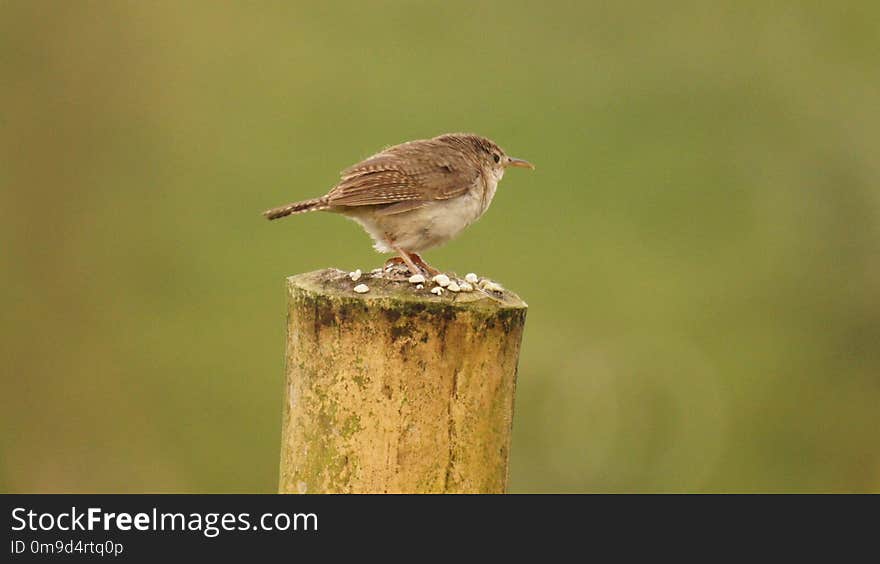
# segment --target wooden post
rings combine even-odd
[[[442,297],[430,293],[430,281],[420,291],[411,283],[366,274],[355,284],[344,271],[330,269],[288,277],[288,319],[280,478],[280,493],[502,493],[506,489],[517,364],[527,305],[515,295],[506,291],[498,293],[444,291]],[[370,288],[367,294],[356,294],[352,288],[361,282]]]

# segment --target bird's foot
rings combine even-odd
[[[389,258],[385,263],[384,267],[385,275],[391,279],[407,280],[412,274],[422,274],[421,270],[413,264],[413,263],[402,255]]]
[[[427,263],[416,253],[407,253],[401,252],[399,256],[389,258],[385,263],[385,269],[393,269],[404,265],[410,274],[422,274],[431,277],[440,273],[440,271],[434,268]]]
[[[411,253],[410,256],[413,262],[427,274],[432,277],[437,275],[441,273],[441,272],[427,263],[419,254],[415,253]]]
[[[399,256],[395,256],[386,260],[384,266],[386,269],[395,267],[396,266],[405,265],[403,258]]]

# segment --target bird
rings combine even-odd
[[[492,140],[472,133],[448,133],[428,139],[414,140],[391,146],[341,171],[339,182],[323,196],[291,203],[264,211],[263,215],[270,220],[313,211],[326,211],[340,214],[359,223],[374,241],[374,248],[381,253],[396,253],[387,263],[405,264],[410,273],[436,275],[440,271],[425,262],[419,253],[452,240],[485,213],[493,200],[499,183],[508,167],[535,169],[534,165],[528,161],[510,156]]]

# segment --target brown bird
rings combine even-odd
[[[264,216],[271,220],[309,211],[329,211],[339,213],[360,223],[375,242],[374,248],[381,253],[396,252],[412,274],[418,273],[420,268],[428,274],[437,274],[437,270],[426,263],[418,253],[449,241],[484,214],[491,202],[507,167],[535,168],[529,161],[510,157],[493,141],[475,134],[455,133],[428,139],[411,141],[390,147],[342,171],[340,182],[322,197],[293,203],[265,211]]]

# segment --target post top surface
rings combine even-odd
[[[329,268],[295,275],[286,278],[289,289],[296,288],[320,295],[357,300],[385,300],[441,304],[451,306],[474,307],[496,309],[526,309],[527,305],[518,295],[506,289],[499,291],[487,291],[475,286],[472,292],[454,292],[444,288],[441,295],[436,295],[430,291],[439,286],[429,279],[423,283],[423,290],[416,289],[417,285],[404,278],[395,277],[385,271],[378,273],[366,272],[356,281],[352,280],[347,271]],[[355,292],[353,288],[364,284],[369,290],[362,293]]]

